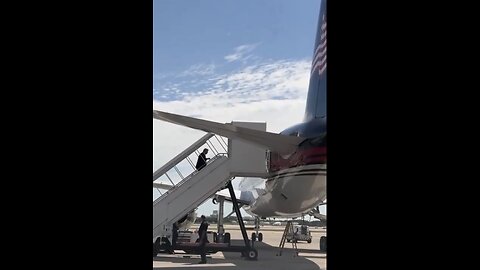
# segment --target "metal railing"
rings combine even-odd
[[[170,183],[164,186],[171,186],[170,190],[177,187],[185,182],[198,172],[195,167],[195,163],[191,156],[193,156],[196,160],[204,148],[210,149],[208,150],[215,155],[206,163],[206,167],[221,156],[228,156],[228,145],[222,137],[212,133],[208,133],[172,159],[153,173],[153,181],[158,184],[164,182]],[[154,193],[154,203],[168,194],[168,190],[163,193],[157,188],[154,187],[160,195],[160,196],[156,198]],[[191,172],[187,170],[192,170]],[[155,181],[159,180],[159,182]]]
[[[165,197],[174,190],[179,187],[186,182],[200,171],[196,170],[195,170],[186,177],[176,184],[171,188],[165,192],[155,200],[153,204],[155,204],[157,203]],[[220,157],[225,156],[229,156],[225,153],[219,153],[209,160],[203,169],[211,164]]]

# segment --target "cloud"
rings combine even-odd
[[[200,75],[202,76],[214,74],[215,70],[215,65],[213,64],[196,64],[189,67],[189,68],[178,75],[177,77],[194,76]]]
[[[239,46],[234,49],[234,53],[228,55],[224,57],[225,60],[229,62],[239,61],[240,60],[245,61],[253,56],[251,55],[246,55],[252,51],[260,44],[258,43],[255,44],[247,44],[241,45]]]

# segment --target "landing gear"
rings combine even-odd
[[[252,240],[258,241],[261,242],[263,241],[263,234],[258,232],[260,228],[260,219],[259,217],[255,217],[255,232],[252,233]]]
[[[256,234],[254,231],[251,236],[251,238],[252,240],[262,242],[263,240],[263,234],[261,233]]]
[[[320,239],[320,251],[322,251],[326,252],[327,250],[327,238],[326,236],[322,236]]]
[[[231,239],[230,233],[225,233],[224,238],[224,243],[227,243],[228,245],[229,247],[231,243],[230,239]]]

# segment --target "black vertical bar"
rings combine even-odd
[[[229,190],[231,197],[233,205],[241,230],[245,244],[245,246],[249,249],[250,249],[250,245],[246,231],[245,226],[243,222],[243,219],[240,212],[233,188],[233,187],[230,180],[227,186]]]

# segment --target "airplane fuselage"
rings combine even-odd
[[[282,135],[299,136],[307,138],[298,148],[295,152],[287,156],[282,156],[272,152],[269,158],[269,170],[273,175],[265,181],[265,189],[255,196],[255,200],[248,206],[243,208],[250,214],[262,217],[282,216],[286,217],[291,216],[298,216],[308,212],[326,199],[326,171],[327,167],[326,148],[326,117],[324,118],[316,118],[309,121],[296,125],[281,132]]]
[[[309,164],[311,165],[299,166],[279,171],[274,177],[267,180],[265,184],[265,193],[258,196],[252,204],[244,208],[248,213],[255,216],[266,217],[285,216],[283,217],[298,216],[307,212],[325,200],[326,196],[326,166],[322,164]]]

